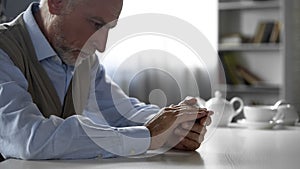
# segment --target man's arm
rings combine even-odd
[[[101,155],[104,157],[111,157],[116,155],[114,154],[128,156],[143,153],[147,150],[150,144],[150,134],[146,127],[142,126],[118,128],[94,123],[88,118],[81,116],[72,116],[64,120],[55,116],[45,119],[37,107],[33,102],[30,95],[27,91],[27,81],[21,72],[12,62],[7,55],[0,50],[0,140],[0,151],[6,158],[39,159],[61,159],[92,158]]]
[[[160,109],[158,106],[146,104],[141,102],[137,99],[128,97],[117,84],[116,84],[106,75],[104,67],[102,65],[98,65],[97,69],[92,72],[94,79],[92,79],[91,88],[89,96],[88,105],[85,110],[84,115],[90,117],[96,123],[106,124],[111,126],[118,127],[141,126],[152,118],[156,114],[158,113]]]
[[[98,70],[95,82],[95,87],[95,91],[90,93],[90,95],[95,95],[94,99],[90,99],[89,103],[96,102],[92,100],[97,100],[96,109],[91,111],[90,115],[94,114],[95,119],[99,120],[100,123],[104,123],[115,126],[134,125],[145,125],[149,130],[151,134],[151,144],[150,149],[156,149],[164,146],[173,147],[182,150],[194,150],[198,148],[203,140],[206,132],[205,122],[210,121],[210,115],[213,113],[204,109],[200,109],[196,106],[197,100],[193,98],[188,98],[175,107],[171,106],[167,108],[160,109],[156,106],[150,105],[146,105],[133,98],[128,98],[118,86],[110,80],[110,78],[106,76],[103,66]],[[199,119],[196,123],[196,119]]]

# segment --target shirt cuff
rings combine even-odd
[[[145,153],[148,149],[150,145],[151,139],[150,131],[144,126],[134,126],[136,127],[132,127],[118,128],[118,130],[121,135],[122,140],[123,144],[123,156],[131,156],[140,154]]]

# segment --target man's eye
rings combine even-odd
[[[104,24],[96,22],[93,22],[94,26],[97,30],[100,29],[104,26]]]

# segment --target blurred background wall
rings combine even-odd
[[[27,8],[30,3],[35,1],[37,2],[40,0],[0,0],[1,4],[3,13],[5,17],[5,19],[2,19],[2,23],[4,21],[9,21],[16,17],[19,14]],[[1,8],[0,6],[0,10],[1,12]]]
[[[209,99],[212,95],[212,82],[218,82],[218,63],[217,55],[209,56],[205,56],[207,61],[198,62],[191,59],[193,54],[190,49],[188,49],[180,42],[173,39],[148,35],[144,35],[126,40],[127,45],[114,54],[110,60],[104,63],[108,73],[121,87],[128,95],[136,97],[147,103],[151,103],[163,106],[171,104],[175,104],[187,96],[199,96],[205,99]],[[210,44],[215,52],[217,48],[218,10],[217,0],[203,1],[205,0],[191,0],[187,1],[177,0],[131,0],[124,2],[123,10],[120,19],[132,16],[138,14],[150,13],[170,15],[186,22],[202,33]],[[196,48],[205,51],[204,47],[200,42]],[[155,20],[150,20],[153,24],[157,24]],[[139,22],[134,25],[139,27]],[[135,52],[127,52],[133,50],[134,48]],[[178,30],[182,32],[187,30]]]

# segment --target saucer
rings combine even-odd
[[[270,129],[276,125],[276,123],[272,121],[266,122],[254,122],[248,121],[245,119],[239,119],[241,120],[237,120],[237,123],[242,126],[253,129]]]

